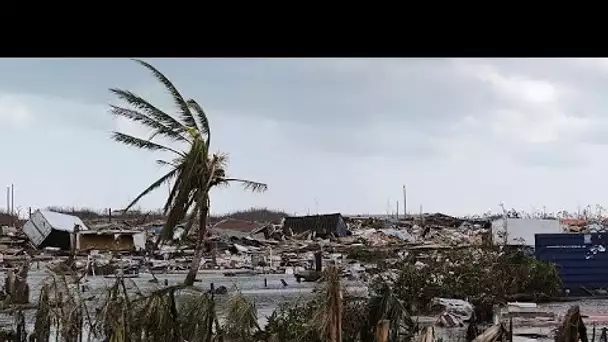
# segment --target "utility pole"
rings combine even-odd
[[[396,218],[398,221],[399,217],[399,203],[397,200],[396,205]]]
[[[10,215],[10,188],[11,187],[7,186],[6,199],[6,213]]]
[[[14,204],[14,184],[11,184],[11,215],[14,215],[15,211]]]
[[[390,217],[390,199],[388,199],[386,205],[386,214],[387,218]]]
[[[406,191],[406,187],[407,186],[403,185],[403,208],[404,218],[407,218],[407,200]]]

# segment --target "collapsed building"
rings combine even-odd
[[[132,251],[134,252],[144,250],[146,245],[146,236],[145,231],[118,229],[90,229],[79,217],[71,215],[48,211],[37,210],[31,216],[29,220],[27,220],[22,229],[24,233],[32,244],[38,249],[51,248],[63,251],[69,251],[73,245],[76,251],[88,251],[92,250],[115,251]]]
[[[346,222],[343,216],[339,213],[331,213],[333,214],[301,216],[294,216],[286,217],[283,222],[283,233],[289,236],[310,233],[317,237],[325,238],[330,236],[337,237],[344,237],[349,235]]]
[[[76,250],[79,251],[102,250],[109,251],[129,251],[138,252],[146,250],[146,236],[145,231],[125,230],[89,230],[76,233]]]
[[[522,245],[533,247],[537,234],[560,233],[568,226],[588,232],[599,230],[598,223],[583,221],[502,217],[498,216],[491,219],[473,218],[458,218],[438,213],[392,217],[346,217],[339,213],[285,217],[281,223],[258,222],[229,218],[209,219],[204,268],[263,268],[263,272],[293,272],[293,267],[312,268],[315,253],[321,252],[323,263],[341,263],[346,267],[358,255],[372,261],[372,254],[387,255],[383,259],[398,258],[410,253],[448,248],[465,248],[491,244],[500,245]],[[186,269],[193,255],[197,237],[193,230],[187,234],[182,225],[175,228],[173,237],[154,250],[149,249],[155,245],[164,224],[163,220],[131,223],[109,218],[105,222],[86,223],[76,216],[41,210],[37,210],[24,225],[22,231],[32,246],[40,251],[50,247],[66,252],[73,246],[81,257],[92,253],[108,255],[121,254],[123,258],[133,258],[147,250],[154,252],[146,258],[158,270],[164,272]],[[24,238],[3,236],[0,242],[6,251],[5,256],[16,255],[23,247],[11,248]],[[600,254],[602,249],[598,247],[592,250]],[[10,234],[9,229],[4,229],[3,235]],[[543,254],[544,259],[551,259]]]
[[[73,239],[74,230],[85,231],[89,229],[80,218],[70,215],[47,211],[36,210],[31,216],[29,220],[24,224],[23,229],[24,233],[36,248],[54,247],[63,250],[69,250]]]

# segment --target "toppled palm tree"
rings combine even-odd
[[[161,240],[165,240],[173,236],[173,230],[181,221],[186,220],[186,234],[198,220],[198,232],[195,253],[189,272],[185,280],[185,285],[193,285],[204,251],[204,243],[207,233],[206,228],[210,205],[209,192],[214,187],[227,186],[231,183],[240,183],[246,189],[254,191],[266,191],[267,184],[236,178],[231,178],[226,175],[227,155],[219,153],[210,153],[211,134],[209,121],[201,106],[193,99],[186,100],[172,83],[159,71],[151,65],[141,60],[134,60],[146,68],[163,84],[170,94],[177,108],[178,115],[174,116],[167,114],[141,97],[129,91],[118,89],[109,90],[133,108],[111,106],[111,112],[115,115],[138,123],[154,131],[149,139],[139,138],[119,132],[113,132],[113,137],[116,141],[145,150],[167,152],[174,155],[174,159],[170,161],[158,160],[159,164],[170,167],[170,171],[154,182],[130,203],[124,210],[129,210],[142,198],[166,183],[172,184],[171,191],[163,209],[167,219],[161,235]],[[162,137],[185,146],[180,150],[153,141],[156,137]]]

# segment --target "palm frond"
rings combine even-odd
[[[196,141],[195,141],[188,153],[179,158],[179,162],[178,162],[180,170],[178,176],[164,207],[164,212],[166,213],[174,206],[178,206],[183,207],[190,197],[191,193],[203,187],[203,183],[206,178],[197,171],[206,164],[200,160],[205,157],[200,155],[202,151],[199,150],[200,144]],[[189,208],[185,208],[186,213]],[[183,219],[183,215],[180,219]]]
[[[194,128],[198,128],[195,120],[190,110],[190,108],[180,93],[175,86],[171,83],[167,77],[154,67],[148,63],[142,60],[134,59],[134,61],[140,64],[150,70],[155,77],[164,85],[171,95],[176,105],[180,108],[181,114],[182,119],[186,126]]]
[[[170,128],[156,119],[152,118],[147,115],[142,113],[135,110],[125,108],[117,106],[111,105],[111,113],[116,116],[124,117],[134,122],[140,123],[154,130],[155,132],[155,136],[159,134],[174,140],[179,141],[188,141],[185,137],[180,134],[180,132]]]
[[[128,135],[120,132],[114,131],[112,134],[113,139],[119,142],[123,143],[127,145],[149,150],[156,151],[169,151],[175,153],[179,155],[183,155],[183,153],[169,147],[164,146],[150,141]]]
[[[254,301],[244,296],[237,288],[235,294],[231,295],[228,301],[225,313],[225,321],[223,330],[226,332],[227,337],[243,341],[251,337],[254,331],[260,331],[261,329],[258,323],[257,311],[256,306]]]
[[[168,213],[168,218],[161,232],[161,240],[166,240],[171,238],[174,234],[174,230],[180,222],[186,219],[186,223],[184,227],[184,236],[188,236],[189,233],[202,209],[202,201],[197,201],[197,192],[190,194],[189,198],[186,201],[182,202],[180,196],[176,202]],[[189,209],[193,207],[194,206],[193,210],[188,214]]]
[[[130,105],[138,109],[143,111],[160,122],[165,124],[170,128],[182,133],[187,131],[186,127],[180,122],[171,116],[167,114],[150,103],[141,97],[129,91],[113,88],[109,91],[116,95],[120,99],[124,101]]]
[[[188,299],[184,304],[180,312],[183,319],[181,323],[181,328],[184,340],[191,341],[210,341],[213,337],[208,333],[212,332],[213,323],[216,319],[215,304],[210,295],[206,294],[202,294]]]
[[[343,290],[338,270],[333,264],[324,271],[325,284],[321,289],[321,295],[323,299],[318,307],[311,320],[310,325],[318,331],[319,338],[323,340],[334,340],[341,341],[341,338],[337,338],[341,333],[341,324],[343,297]]]
[[[172,189],[163,209],[168,216],[162,234],[163,238],[167,238],[171,236],[174,229],[187,215],[194,202],[200,201],[205,193],[204,189],[203,180],[196,171],[200,166],[195,153],[188,153],[183,160],[179,168],[179,172]]]
[[[142,198],[156,189],[166,182],[167,182],[175,176],[178,170],[179,169],[172,169],[172,170],[163,176],[153,183],[146,189],[135,198],[124,210],[124,211],[128,211],[134,205]]]
[[[194,206],[194,208],[188,216],[186,223],[184,226],[184,236],[188,236],[195,222],[198,218],[201,209],[202,203],[196,203],[198,204]],[[193,198],[194,200],[194,195]]]
[[[207,145],[210,145],[210,128],[209,121],[206,114],[200,105],[193,99],[188,99],[187,103],[190,107],[197,115],[198,120],[200,125],[199,129],[201,133],[205,134],[207,137],[206,141]]]
[[[160,160],[156,160],[156,163],[160,165],[161,166],[169,166],[177,168],[179,166],[173,162],[170,162],[162,160],[158,159]]]
[[[216,152],[218,153],[214,153],[211,159],[213,163],[215,163],[218,167],[222,168],[226,167],[229,161],[229,157],[227,153],[226,153]]]
[[[235,183],[239,183],[242,185],[245,190],[249,190],[253,192],[262,192],[267,191],[268,187],[268,185],[264,183],[257,182],[249,180],[233,178],[225,178],[221,180],[221,182],[226,184]]]

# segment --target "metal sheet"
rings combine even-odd
[[[145,232],[141,232],[133,235],[133,240],[134,246],[136,251],[145,250],[146,246],[146,234]]]
[[[47,238],[51,231],[51,226],[46,220],[40,211],[35,211],[32,215],[30,219],[26,222],[23,228],[23,232],[34,245],[38,246]]]
[[[551,262],[557,265],[564,288],[570,290],[570,293],[579,293],[583,292],[583,287],[590,290],[602,288],[603,289],[608,288],[608,233],[598,233],[594,234],[535,234],[535,252],[537,259],[545,261]]]
[[[492,222],[492,231],[494,244],[502,245],[506,243],[508,245],[518,245],[535,246],[535,234],[557,234],[562,232],[559,220],[537,219],[529,219],[507,218],[506,221],[503,219],[496,220]]]
[[[75,216],[64,214],[48,211],[38,211],[43,215],[47,222],[51,225],[53,229],[63,231],[70,232],[70,233],[74,231],[74,226],[79,225],[81,230],[88,230],[88,229],[81,219]]]
[[[80,219],[75,216],[46,211],[36,210],[25,224],[23,228],[23,231],[28,238],[36,247],[40,246],[51,233],[52,230],[62,231],[70,233],[73,232],[74,225],[79,224],[82,230],[89,230]]]

